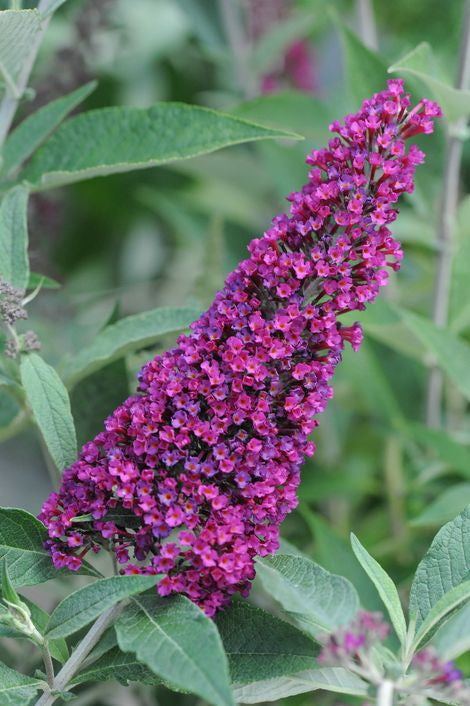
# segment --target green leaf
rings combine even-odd
[[[279,62],[279,58],[283,55],[292,43],[300,39],[306,38],[310,34],[316,23],[318,16],[316,13],[308,12],[310,13],[290,13],[288,17],[277,22],[273,23],[272,27],[262,34],[253,48],[250,58],[250,64],[259,76],[268,73],[274,64]],[[309,4],[310,8],[314,5],[319,5],[319,2],[313,2],[311,0]]]
[[[470,448],[452,437],[447,431],[440,429],[434,429],[418,423],[411,423],[407,421],[400,430],[409,440],[418,442],[435,451],[439,458],[447,463],[454,470],[460,471],[464,475],[470,478]],[[445,518],[444,521],[451,518]]]
[[[129,387],[125,360],[121,359],[112,362],[79,382],[73,389],[71,393],[71,405],[77,436],[78,446],[81,446],[90,439],[95,437],[103,427],[103,420],[107,418],[129,395]]]
[[[146,665],[169,685],[196,694],[215,706],[233,706],[233,699],[230,688],[228,664],[221,640],[214,623],[193,603],[185,597],[179,595],[171,597],[144,596],[133,599],[131,605],[127,607],[117,621],[116,630],[119,645],[122,651],[135,653],[138,659]]]
[[[49,553],[42,547],[47,537],[47,533],[43,524],[28,512],[20,509],[0,507],[0,560],[7,560],[9,577],[14,587],[18,587],[38,584],[61,575],[65,575],[70,572],[63,570],[59,571],[54,567]],[[94,576],[100,576],[92,567],[85,563],[79,573]]]
[[[321,668],[304,671],[293,675],[258,681],[247,685],[236,687],[234,691],[234,696],[237,702],[247,704],[265,702],[275,702],[281,699],[296,695],[321,689],[342,694],[357,696],[366,696],[368,687],[366,683],[353,673],[343,668]]]
[[[0,74],[12,95],[17,98],[17,82],[24,62],[28,57],[35,41],[35,37],[40,28],[41,22],[41,15],[35,10],[5,10],[0,13]]]
[[[96,82],[90,82],[68,94],[50,102],[22,121],[9,135],[4,145],[2,153],[3,161],[1,171],[5,174],[9,174],[24,162],[54,130],[70,112],[90,94],[96,86]]]
[[[0,662],[0,703],[4,706],[30,706],[31,701],[39,689],[47,686],[41,679],[31,678],[9,668]]]
[[[126,686],[133,682],[137,682],[142,684],[157,685],[161,684],[161,680],[150,671],[145,665],[141,664],[133,654],[129,653],[123,653],[118,647],[114,647],[103,655],[89,666],[81,671],[71,680],[70,685],[74,686],[88,682],[99,682],[113,680],[117,680],[122,684]]]
[[[319,651],[318,647],[304,634],[289,624],[244,601],[235,601],[232,605],[217,616],[216,622],[229,662],[232,683],[241,684],[295,673],[316,666],[315,657]]]
[[[366,573],[374,584],[387,610],[400,642],[404,645],[406,641],[407,633],[407,628],[406,623],[397,589],[392,580],[380,565],[366,550],[355,535],[351,533],[351,542],[353,550],[358,560]]]
[[[470,401],[470,377],[468,373],[470,366],[470,345],[466,342],[448,330],[440,328],[427,319],[408,310],[397,308],[404,322],[412,334],[416,336],[435,357],[439,366],[443,369],[466,398]]]
[[[436,77],[431,73],[435,64],[435,59],[429,43],[423,42],[401,59],[388,68],[390,73],[408,74],[422,80],[432,92],[435,98],[442,108],[447,119],[451,123],[470,114],[470,91],[457,89]]]
[[[310,527],[315,544],[314,554],[321,566],[329,571],[339,570],[341,575],[348,579],[358,592],[361,605],[368,610],[376,611],[382,609],[382,604],[375,587],[358,562],[349,543],[335,533],[328,523],[314,513],[306,505],[302,504],[298,507],[300,513]]]
[[[340,32],[346,69],[347,83],[354,102],[357,106],[361,105],[364,99],[386,88],[387,77],[387,67],[380,55],[365,46],[355,34],[340,20],[335,20]]]
[[[315,637],[320,634],[332,632],[340,626],[350,624],[359,608],[359,599],[353,586],[343,577],[330,573],[310,560],[296,556],[279,554],[271,558],[265,558],[257,561],[257,573],[265,590],[276,599],[302,629]]]
[[[286,92],[264,95],[239,104],[230,109],[230,113],[242,118],[260,123],[273,128],[292,130],[315,142],[326,141],[330,136],[327,126],[332,120],[331,110],[326,106],[325,102],[305,93],[298,91],[286,91]]]
[[[25,290],[29,277],[29,266],[27,253],[28,241],[27,214],[28,192],[23,186],[16,186],[5,194],[0,204],[0,275],[18,289]]]
[[[297,135],[283,131],[266,128],[210,109],[178,103],[160,103],[145,109],[126,107],[112,107],[87,112],[66,121],[45,143],[34,156],[24,171],[24,178],[32,184],[34,189],[44,189],[108,174],[152,167],[207,153],[232,145],[266,139],[288,138],[299,139]]]
[[[9,568],[9,576],[14,586],[25,586],[37,584],[45,581],[58,575],[58,571],[54,568],[50,556],[42,546],[47,537],[46,529],[35,517],[26,511],[10,508],[0,508],[0,559],[6,560]]]
[[[53,279],[41,274],[33,272],[30,272],[27,286],[26,289],[36,289],[40,285],[44,289],[57,289],[61,287],[60,283]]]
[[[46,631],[46,636],[53,639],[70,635],[88,624],[113,605],[123,599],[146,590],[155,586],[157,581],[155,576],[125,575],[106,578],[96,581],[68,595],[56,608],[51,614]]]
[[[44,635],[49,618],[49,614],[36,604],[29,599],[23,596],[21,596],[22,601],[25,602],[29,609],[31,614],[31,619],[34,625],[41,634]],[[64,639],[59,638],[59,639],[48,641],[49,650],[53,658],[62,664],[69,658],[69,652],[67,644]]]
[[[453,518],[456,512],[464,510],[470,503],[470,483],[459,483],[448,488],[438,495],[435,501],[430,503],[422,513],[416,518],[412,520],[411,524],[418,527],[438,525],[439,526]]]
[[[69,387],[73,387],[78,381],[132,351],[152,345],[164,334],[184,329],[201,314],[199,310],[187,307],[179,308],[159,308],[124,318],[106,327],[96,335],[91,344],[65,363],[64,377]]]
[[[21,605],[21,601],[10,580],[8,571],[7,562],[5,558],[2,563],[2,570],[1,591],[2,597],[10,603],[17,605]]]
[[[415,636],[412,650],[415,651],[421,644],[436,628],[442,621],[447,616],[458,607],[470,601],[470,580],[458,584],[445,594],[435,603],[427,614]]]
[[[470,578],[470,505],[462,513],[442,527],[434,539],[430,548],[418,566],[411,589],[410,600],[410,615],[416,619],[416,623],[418,628],[435,604],[451,589]]]
[[[431,641],[441,657],[445,660],[453,660],[470,650],[470,603],[467,603],[453,614],[436,632],[433,636]]]
[[[56,371],[37,354],[33,353],[22,356],[20,367],[21,381],[34,417],[53,460],[57,467],[61,471],[75,460],[77,455],[77,448],[75,430],[67,391]]]

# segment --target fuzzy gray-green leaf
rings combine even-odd
[[[71,412],[69,396],[62,381],[56,371],[37,354],[33,353],[23,356],[20,365],[21,380],[31,410],[51,456],[57,467],[60,471],[73,462],[77,455],[77,447],[75,429]]]

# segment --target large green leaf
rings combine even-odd
[[[451,613],[464,604],[467,604],[470,600],[470,579],[454,586],[451,590],[444,594],[432,607],[421,624],[416,634],[413,644],[413,648],[415,649],[434,632],[439,624]]]
[[[354,588],[347,579],[329,572],[308,559],[296,556],[279,554],[273,557],[257,560],[257,573],[265,590],[277,600],[301,628],[313,636],[334,631],[340,626],[351,622],[359,608],[359,599]]]
[[[14,586],[18,587],[38,584],[68,572],[64,570],[60,571],[54,568],[50,555],[44,548],[43,544],[47,538],[47,533],[43,524],[27,511],[14,508],[0,508],[0,560],[7,560],[9,576]],[[85,563],[79,573],[96,576],[100,575],[91,566]]]
[[[295,673],[315,666],[315,657],[319,651],[318,647],[304,634],[289,624],[244,601],[235,601],[232,605],[218,615],[216,622],[229,662],[232,683],[241,684]]]
[[[28,192],[23,186],[17,186],[6,193],[0,204],[0,276],[19,289],[26,289],[29,276],[29,266],[27,253],[28,241],[27,214]]]
[[[380,565],[366,550],[355,535],[351,533],[351,544],[356,557],[367,574],[375,586],[388,612],[393,625],[398,637],[403,646],[405,644],[407,635],[407,628],[406,623],[397,589],[391,578]]]
[[[433,75],[435,60],[429,43],[423,42],[401,59],[390,66],[389,72],[411,75],[422,80],[433,93],[450,123],[470,114],[470,91],[457,89]]]
[[[410,615],[416,618],[417,626],[421,624],[435,604],[451,589],[470,578],[470,505],[462,513],[442,527],[434,539],[430,548],[420,563],[416,572],[411,589],[410,600]]]
[[[73,462],[77,455],[77,448],[74,424],[71,412],[69,396],[62,381],[56,371],[37,354],[31,353],[22,357],[20,365],[21,381],[36,422],[38,426],[53,460],[58,469],[62,470]]]
[[[0,13],[0,80],[4,80],[11,94],[16,95],[17,89],[17,83],[24,61],[28,56],[34,43],[36,35],[40,28],[41,22],[41,15],[35,10],[5,10]]]
[[[431,642],[443,659],[448,660],[454,659],[470,650],[470,602],[458,610],[441,626],[433,636]]]
[[[399,309],[400,315],[412,334],[418,338],[435,357],[438,364],[449,376],[464,396],[470,401],[470,376],[468,372],[470,368],[470,345],[465,341],[449,331],[438,327],[427,319],[409,310]]]
[[[367,696],[368,685],[353,673],[343,668],[321,668],[304,671],[293,675],[258,681],[234,688],[234,695],[237,702],[247,704],[265,702],[274,702],[287,697],[321,689],[342,694],[357,696]]]
[[[435,500],[427,505],[425,509],[419,516],[412,520],[412,526],[440,526],[454,517],[456,512],[464,510],[470,503],[470,483],[459,483],[449,487],[437,496]]]
[[[160,598],[156,596],[143,596],[134,599],[121,615],[116,624],[116,632],[121,650],[133,653],[157,675],[170,685],[196,694],[215,706],[233,706],[233,699],[230,688],[228,663],[223,649],[221,640],[214,623],[193,603],[183,596]]]
[[[131,653],[123,653],[117,646],[108,651],[91,664],[77,674],[69,683],[73,686],[88,682],[99,682],[111,680],[117,680],[122,684],[127,685],[131,682],[137,682],[143,684],[157,685],[161,684],[161,680],[155,675]]]
[[[3,160],[1,171],[6,174],[10,173],[26,160],[72,110],[89,95],[96,86],[96,82],[90,82],[68,94],[50,102],[22,121],[9,135],[4,145],[2,153]]]
[[[178,103],[160,103],[146,109],[127,107],[113,107],[86,112],[63,123],[38,151],[24,171],[24,178],[32,184],[34,189],[42,189],[113,173],[146,168],[196,156],[232,145],[251,141],[289,137],[297,139],[295,134],[263,127],[210,109]]]
[[[46,686],[45,681],[35,678],[31,678],[9,668],[0,662],[0,703],[4,706],[29,706],[32,699],[39,689]]]
[[[113,605],[123,599],[144,591],[156,585],[157,580],[155,576],[135,575],[124,575],[107,578],[96,581],[68,595],[55,609],[51,615],[46,630],[46,636],[50,639],[56,639],[60,637],[67,637],[88,624]]]
[[[80,380],[101,368],[105,365],[123,356],[132,351],[154,344],[158,338],[164,334],[184,329],[200,314],[199,310],[187,307],[178,308],[161,308],[126,317],[106,327],[96,335],[92,343],[66,362],[64,376],[70,388]]]

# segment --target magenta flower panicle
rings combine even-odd
[[[359,324],[344,327],[339,320],[342,314],[364,308],[387,282],[387,268],[398,269],[403,252],[387,227],[397,218],[395,204],[402,193],[412,191],[414,169],[425,157],[414,144],[406,151],[405,138],[433,131],[433,118],[441,114],[437,105],[424,99],[411,111],[402,80],[390,80],[387,90],[364,102],[359,112],[329,126],[336,135],[324,149],[313,151],[306,159],[311,168],[306,186],[290,195],[290,215],[278,215],[263,236],[250,242],[249,255],[230,275],[208,311],[192,324],[190,334],[179,336],[176,348],[149,361],[140,372],[138,393],[124,401],[105,422],[105,430],[84,446],[77,461],[65,471],[60,492],[51,494],[39,514],[49,533],[47,544],[56,566],[77,570],[85,553],[107,546],[114,552],[125,573],[158,574],[159,595],[183,593],[212,615],[237,591],[246,596],[255,573],[254,560],[277,550],[280,523],[297,504],[296,493],[302,461],[316,449],[309,437],[333,393],[330,381],[347,341],[357,351],[362,336]]]

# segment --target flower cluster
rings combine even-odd
[[[408,705],[421,704],[424,696],[457,703],[461,706],[470,706],[470,688],[465,684],[462,673],[453,662],[442,660],[434,648],[428,646],[416,653],[409,668],[405,670],[397,661],[388,665],[382,664],[383,653],[379,648],[389,635],[389,625],[383,621],[382,614],[361,611],[349,625],[323,637],[319,636],[323,646],[318,659],[320,665],[346,668],[377,688],[387,681],[391,682],[393,690],[405,698]]]
[[[416,654],[413,660],[412,665],[415,671],[419,676],[423,684],[424,688],[430,689],[435,695],[439,694],[447,698],[451,701],[455,701],[463,706],[470,706],[470,688],[464,684],[462,672],[456,668],[454,662],[442,660],[434,648],[430,647],[426,647]]]
[[[319,664],[327,666],[348,666],[354,669],[354,665],[362,667],[367,663],[369,653],[376,643],[383,642],[388,636],[390,627],[384,620],[381,613],[374,613],[366,611],[360,611],[354,621],[346,627],[326,636],[323,640],[323,647],[318,659]]]
[[[397,215],[394,205],[402,193],[413,190],[413,172],[425,156],[414,144],[406,152],[404,139],[413,135],[432,132],[433,118],[441,113],[437,105],[423,99],[412,111],[401,80],[391,80],[387,90],[364,102],[360,112],[330,126],[337,134],[325,149],[313,151],[306,159],[311,168],[306,186],[289,196],[290,215],[278,215],[262,238],[251,241],[248,257],[230,274],[208,311],[193,324],[189,335],[180,336],[176,348],[148,362],[140,372],[138,394],[129,398],[106,420],[104,431],[84,446],[77,461],[65,471],[61,489],[45,502],[40,516],[49,530],[48,546],[56,566],[78,569],[85,552],[109,545],[126,573],[158,574],[159,594],[183,593],[212,615],[236,592],[246,593],[255,574],[254,559],[277,550],[279,525],[297,503],[296,494],[302,460],[316,448],[308,437],[333,393],[330,382],[346,341],[356,350],[362,341],[360,325],[343,326],[340,315],[365,308],[387,281],[386,268],[398,269],[402,251],[387,227]]]
[[[33,331],[28,331],[22,335],[17,334],[14,327],[17,321],[27,319],[28,317],[25,304],[32,299],[25,297],[25,291],[15,287],[5,280],[0,275],[0,322],[4,324],[8,332],[9,336],[6,341],[4,352],[7,357],[16,358],[19,352],[23,351],[27,352],[41,349],[41,345],[37,336]]]

